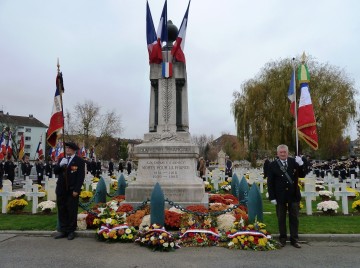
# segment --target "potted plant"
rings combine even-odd
[[[52,210],[56,207],[56,203],[52,201],[48,200],[49,201],[44,201],[40,203],[39,203],[37,207],[45,214],[50,214]]]
[[[337,213],[337,210],[339,207],[338,203],[335,201],[324,201],[317,204],[317,210],[322,211],[326,215],[333,215]]]
[[[28,202],[23,199],[15,199],[11,201],[10,201],[7,206],[7,211],[15,212],[19,212],[23,210],[26,205],[27,207],[28,203]]]
[[[323,201],[329,201],[333,195],[334,194],[330,191],[322,190],[323,191],[319,191],[319,195]]]

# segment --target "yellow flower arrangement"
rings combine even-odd
[[[7,210],[10,211],[16,211],[21,210],[26,206],[28,205],[28,202],[23,199],[15,199],[11,201],[10,201],[7,206]]]
[[[352,205],[352,209],[355,209],[360,212],[360,200],[357,200],[353,202]]]
[[[95,182],[99,182],[99,178],[95,177],[91,180],[95,183]]]
[[[355,198],[358,198],[359,196],[359,191],[357,191],[357,190],[350,187],[346,187],[346,190],[349,192],[355,193]]]
[[[86,198],[92,198],[93,197],[93,193],[90,191],[83,191],[81,192],[79,197],[83,199]]]

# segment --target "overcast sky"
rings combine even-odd
[[[100,105],[103,111],[115,109],[121,116],[124,130],[121,136],[125,138],[141,138],[148,130],[150,90],[148,55],[146,43],[146,0],[30,0],[0,0],[0,108],[13,115],[25,116],[31,114],[48,125],[52,108],[57,69],[56,63],[59,56],[65,85],[64,104],[66,110],[71,110],[76,103],[92,100]],[[224,132],[236,135],[234,120],[231,111],[232,94],[244,81],[254,77],[267,62],[301,55],[304,50],[318,61],[343,68],[354,81],[358,90],[360,83],[360,1],[308,0],[299,1],[281,0],[222,0],[193,0],[190,6],[185,48],[188,79],[190,133],[197,135],[203,134],[219,136]],[[168,0],[168,17],[179,28],[189,0]],[[164,0],[148,0],[156,29],[157,28]],[[353,140],[356,136],[355,126],[349,132]]]

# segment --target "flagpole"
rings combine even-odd
[[[59,84],[59,88],[60,100],[62,116],[62,126],[63,124],[62,131],[62,139],[63,143],[64,157],[66,157],[65,142],[65,135],[64,130],[65,126],[64,119],[63,99],[62,100],[63,89],[63,85],[60,83],[62,82],[60,78],[59,81],[57,81]],[[66,189],[68,189],[67,171],[65,169],[64,173],[65,185]],[[57,60],[57,75],[59,78],[60,74],[60,70],[59,57]]]
[[[294,113],[295,115],[295,122],[296,140],[296,155],[299,155],[298,144],[298,134],[297,117],[297,103],[296,86],[296,67],[295,58],[292,58],[292,62],[293,74],[295,78],[294,81],[293,85],[293,89],[295,97]]]

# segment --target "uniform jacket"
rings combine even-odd
[[[69,165],[61,167],[59,165],[61,158],[59,161],[54,167],[54,173],[58,175],[56,190],[56,195],[61,195],[72,194],[73,191],[80,194],[82,185],[84,181],[85,175],[85,161],[79,156],[75,155],[71,161]],[[66,188],[65,176],[65,172],[67,176],[67,186]]]
[[[15,176],[15,168],[18,166],[16,165],[11,161],[6,161],[4,165],[4,171],[6,175],[7,173],[7,178],[10,180],[14,180]]]
[[[304,167],[297,164],[294,158],[287,157],[287,172],[293,183],[290,183],[278,164],[277,159],[270,163],[269,171],[268,176],[268,186],[269,200],[273,200],[276,199],[277,203],[300,202],[301,198],[300,190],[298,184],[298,177],[304,177],[305,175]]]

